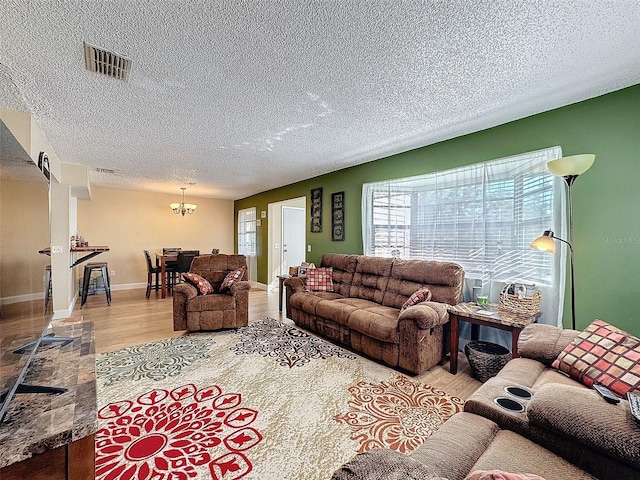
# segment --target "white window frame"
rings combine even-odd
[[[238,244],[238,253],[248,256],[252,256],[256,255],[256,227],[257,211],[256,207],[251,207],[249,208],[238,210],[238,236],[237,240]]]
[[[482,290],[495,302],[504,283],[518,282],[534,284],[543,294],[543,317],[545,322],[561,325],[565,275],[566,253],[562,247],[556,255],[543,254],[530,248],[530,242],[547,229],[553,229],[558,236],[565,235],[565,191],[562,180],[552,175],[546,167],[546,162],[563,156],[560,146],[549,148],[429,174],[364,184],[362,195],[362,226],[364,253],[368,255],[453,261],[463,266],[466,278],[465,300],[472,300],[474,291]]]

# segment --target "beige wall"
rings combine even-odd
[[[78,200],[78,231],[90,245],[107,245],[111,250],[96,257],[94,261],[108,261],[110,271],[116,271],[111,280],[113,287],[128,288],[139,282],[146,285],[147,271],[143,250],[149,250],[152,256],[164,247],[180,247],[184,249],[197,249],[204,253],[210,253],[212,248],[219,248],[221,253],[234,253],[234,218],[233,201],[192,197],[187,194],[186,202],[198,204],[195,214],[183,216],[174,214],[169,207],[169,203],[181,201],[181,192],[171,195],[91,186],[91,200]]]
[[[12,181],[0,181],[0,242],[2,255],[0,257],[0,298],[9,303],[28,300],[32,297],[42,297],[44,290],[43,278],[46,265],[50,263],[50,257],[36,253],[49,245],[49,202],[46,182]]]

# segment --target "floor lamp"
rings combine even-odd
[[[574,270],[573,225],[573,211],[572,188],[574,182],[577,177],[587,171],[593,165],[596,156],[592,154],[582,154],[565,157],[548,162],[547,165],[548,169],[555,175],[563,178],[566,184],[568,191],[569,219],[569,239],[565,240],[554,236],[553,230],[547,230],[539,237],[531,243],[531,247],[544,252],[555,253],[555,244],[554,239],[567,244],[570,251],[570,274],[572,321],[572,329],[576,330],[575,305]]]

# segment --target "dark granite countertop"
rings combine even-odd
[[[63,346],[56,343],[41,345],[33,359],[24,382],[28,384],[62,387],[69,389],[63,394],[17,394],[11,402],[4,420],[0,425],[0,468],[13,464],[49,450],[57,448],[95,433],[97,429],[97,404],[95,366],[94,333],[93,324],[89,322],[82,322],[82,317],[52,321],[48,331],[58,337],[74,337],[73,342]]]

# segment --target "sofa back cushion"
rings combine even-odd
[[[400,308],[407,301],[409,297],[422,287],[427,287],[432,293],[432,301],[454,305],[461,302],[464,277],[464,270],[460,265],[450,262],[394,259],[390,277],[381,303],[385,306]]]
[[[225,278],[229,272],[245,267],[241,280],[247,280],[248,276],[246,266],[246,257],[243,255],[233,255],[219,254],[217,255],[207,255],[194,258],[190,268],[190,272],[200,275],[210,282],[213,287],[214,291],[219,292],[222,284]]]
[[[367,256],[359,256],[357,260],[356,270],[353,279],[353,283],[350,289],[348,296],[369,300],[381,304],[390,278],[394,259],[390,258]]]
[[[332,273],[333,291],[343,296],[349,296],[350,290],[352,285],[358,259],[358,255],[353,255],[330,253],[326,253],[322,255],[321,263],[320,267],[331,267],[333,271]]]

